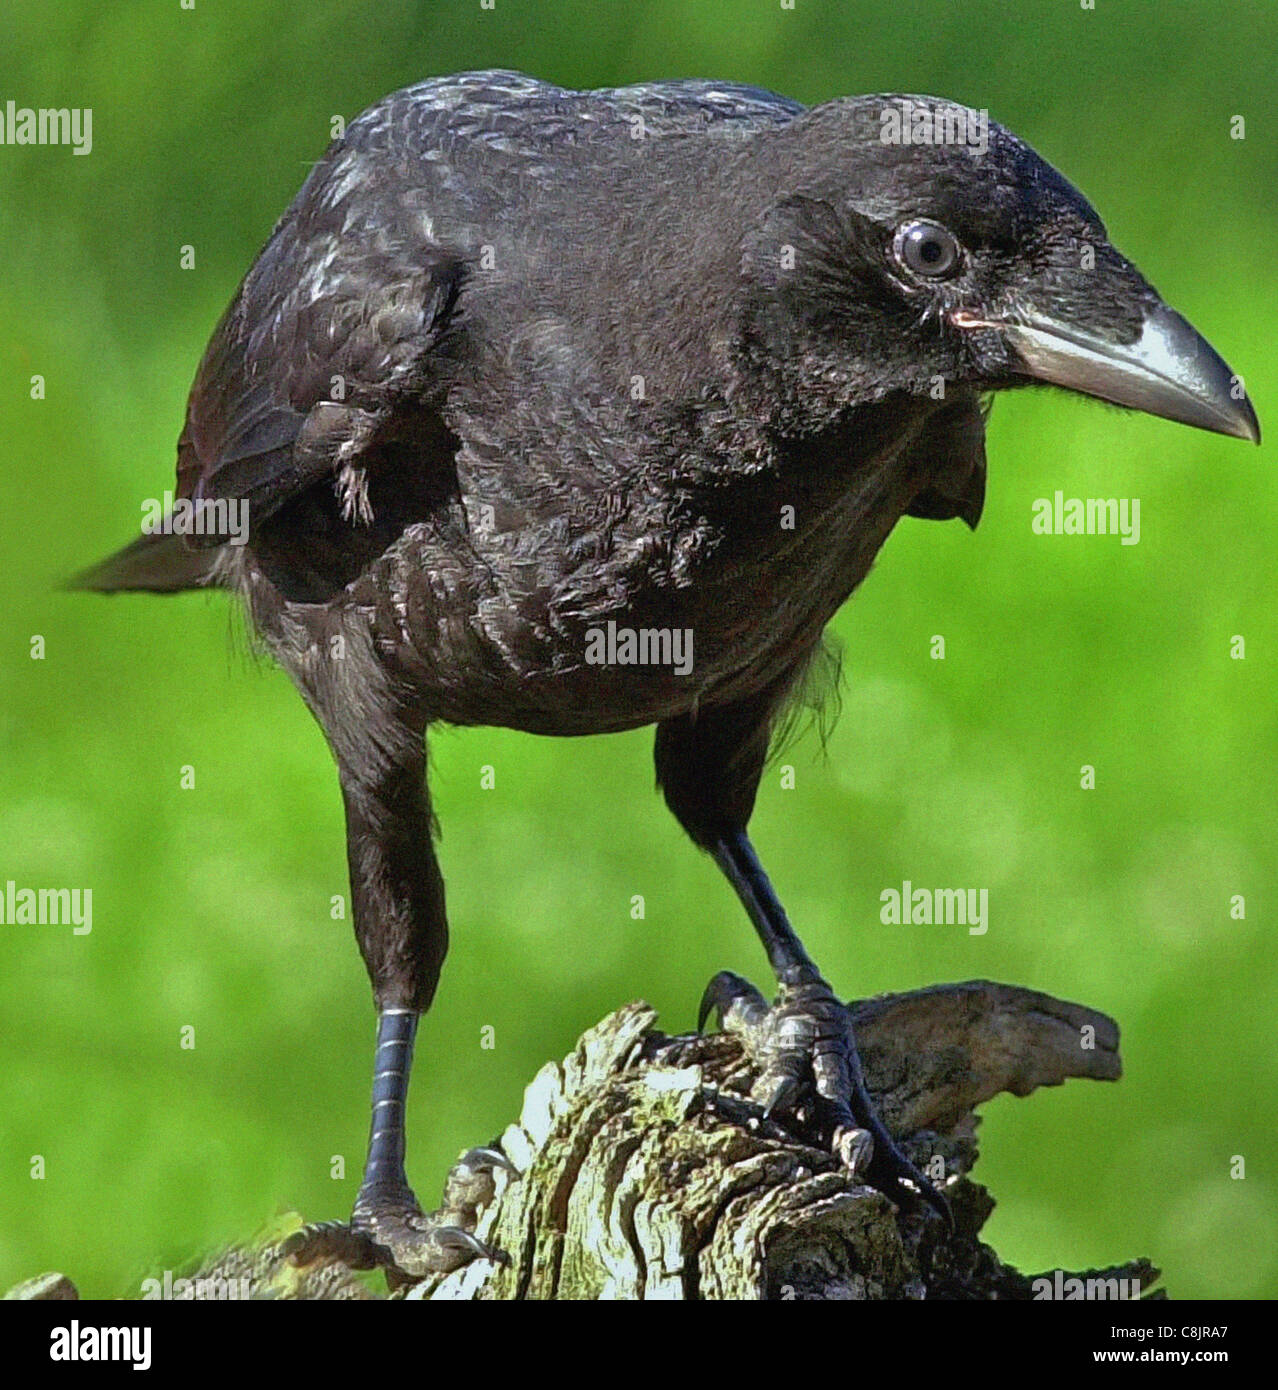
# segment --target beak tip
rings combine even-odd
[[[1259,445],[1262,437],[1260,422],[1250,398],[1244,394],[1240,400],[1230,402],[1228,413],[1222,417],[1222,423],[1216,427],[1219,432]]]
[[[1135,343],[1120,347],[1093,333],[1044,317],[1007,325],[1005,330],[1031,377],[1196,428],[1260,443],[1261,428],[1250,398],[1242,391],[1240,378],[1183,317],[1161,303],[1147,315],[1142,333]]]

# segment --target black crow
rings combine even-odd
[[[216,584],[241,595],[259,637],[296,684],[330,743],[344,796],[355,926],[378,1011],[373,1120],[366,1169],[349,1226],[310,1228],[293,1247],[299,1261],[330,1254],[416,1276],[485,1252],[470,1232],[423,1215],[405,1176],[403,1115],[416,1024],[434,995],[447,944],[443,881],[433,849],[424,735],[434,721],[574,736],[656,724],[656,778],[681,826],[722,867],[758,932],[780,988],[775,1009],[736,976],[717,976],[704,998],[765,1062],[757,1096],[783,1116],[798,1109],[847,1164],[897,1200],[946,1204],[889,1137],[867,1097],[847,1016],[789,923],[745,833],[772,733],[821,650],[822,632],[903,515],[978,523],[985,491],[984,408],[991,391],[1044,382],[1218,432],[1258,440],[1257,417],[1231,370],[1115,248],[1085,198],[1019,139],[970,110],[932,97],[869,96],[811,107],[740,84],[688,80],[581,93],[502,71],[429,80],[387,97],[355,120],[315,166],[234,297],[199,366],[178,447],[178,503],[168,523],[80,579],[87,588],[168,591]],[[501,1155],[480,1150],[469,1165],[480,1174]]]

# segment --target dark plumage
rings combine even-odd
[[[781,983],[784,1007],[816,1040],[767,1069],[762,1087],[783,1109],[815,1079],[816,1123],[846,1159],[900,1199],[911,1184],[944,1205],[883,1132],[864,1093],[847,1020],[795,937],[744,836],[770,735],[820,646],[822,632],[903,515],[978,523],[986,484],[983,401],[996,390],[1040,379],[1225,432],[1256,436],[1251,405],[1228,395],[1228,369],[1110,244],[1092,207],[1025,144],[991,123],[987,147],[883,143],[884,108],[903,101],[939,120],[969,114],[935,98],[855,97],[812,108],[735,83],[675,82],[579,94],[504,72],[425,81],[370,107],[316,165],[219,323],[196,377],[178,450],[179,495],[201,505],[249,504],[248,544],[214,535],[146,538],[84,579],[88,587],[170,589],[212,582],[239,591],[263,640],[303,693],[337,757],[347,815],[356,928],[381,1015],[374,1137],[349,1243],[417,1272],[460,1259],[468,1240],[422,1219],[403,1176],[401,1123],[413,1024],[434,993],[447,939],[442,882],[431,847],[423,736],[434,720],[573,735],[657,724],[656,771],[669,805],[696,843],[715,854],[750,912]],[[695,655],[685,674],[672,663],[592,665],[588,644],[610,621],[628,629],[691,632]],[[776,1021],[740,983],[721,977],[709,996],[758,1047],[775,1041]]]

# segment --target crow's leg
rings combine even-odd
[[[739,1035],[761,1069],[754,1093],[769,1113],[788,1114],[810,1105],[820,1134],[847,1166],[898,1203],[913,1206],[920,1196],[950,1223],[949,1206],[924,1175],[905,1157],[880,1120],[866,1088],[849,1012],[820,974],[791,925],[746,835],[777,704],[776,691],[731,706],[709,709],[659,725],[655,751],[658,781],[672,810],[694,841],[711,853],[731,883],[757,931],[779,985],[778,999],[772,1008],[747,982],[726,972],[714,977],[702,1001],[700,1024],[715,1009],[727,1030]]]
[[[384,739],[377,758],[337,748],[345,806],[353,912],[358,942],[371,980],[378,1013],[370,1134],[365,1170],[350,1222],[312,1225],[290,1239],[288,1251],[296,1265],[337,1258],[355,1268],[385,1267],[392,1282],[453,1270],[476,1256],[499,1258],[472,1234],[477,1205],[491,1192],[493,1168],[510,1165],[495,1149],[470,1150],[448,1176],[443,1207],[431,1216],[423,1214],[405,1175],[405,1108],[418,1020],[433,998],[447,946],[444,886],[431,840],[431,819],[425,784],[424,746],[419,731],[389,769],[384,763]]]
[[[779,984],[778,999],[770,1009],[758,991],[739,977],[723,971],[711,981],[702,1000],[699,1027],[714,1009],[726,1030],[740,1036],[761,1070],[753,1092],[768,1113],[790,1111],[812,1097],[821,1134],[848,1167],[897,1202],[910,1206],[921,1196],[949,1222],[949,1206],[928,1180],[902,1153],[881,1121],[866,1087],[849,1012],[819,973],[790,924],[744,831],[725,832],[712,851],[754,924]]]

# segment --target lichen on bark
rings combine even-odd
[[[1114,1081],[1120,1074],[1117,1025],[1101,1013],[1025,989],[974,980],[851,1004],[867,1083],[886,1124],[911,1158],[946,1193],[956,1222],[953,1234],[928,1210],[902,1211],[804,1138],[801,1127],[766,1118],[749,1094],[757,1073],[736,1037],[662,1034],[654,1009],[631,1002],[590,1028],[562,1062],[547,1062],[527,1088],[520,1118],[499,1139],[517,1174],[496,1173],[492,1199],[477,1212],[477,1236],[507,1256],[507,1264],[481,1260],[396,1292],[396,1299],[744,1299],[1030,1299],[1035,1279],[1004,1264],[979,1235],[995,1201],[969,1174],[978,1157],[976,1107],[1002,1091],[1021,1096],[1074,1077]],[[259,1240],[204,1262],[193,1297],[234,1280],[254,1298],[376,1298],[369,1283],[336,1265],[296,1271],[279,1249],[292,1226],[286,1223]],[[1140,1261],[1064,1277],[1136,1280],[1143,1293],[1159,1278],[1150,1262]],[[45,1275],[12,1291],[9,1297],[75,1297],[74,1286],[63,1276]]]

